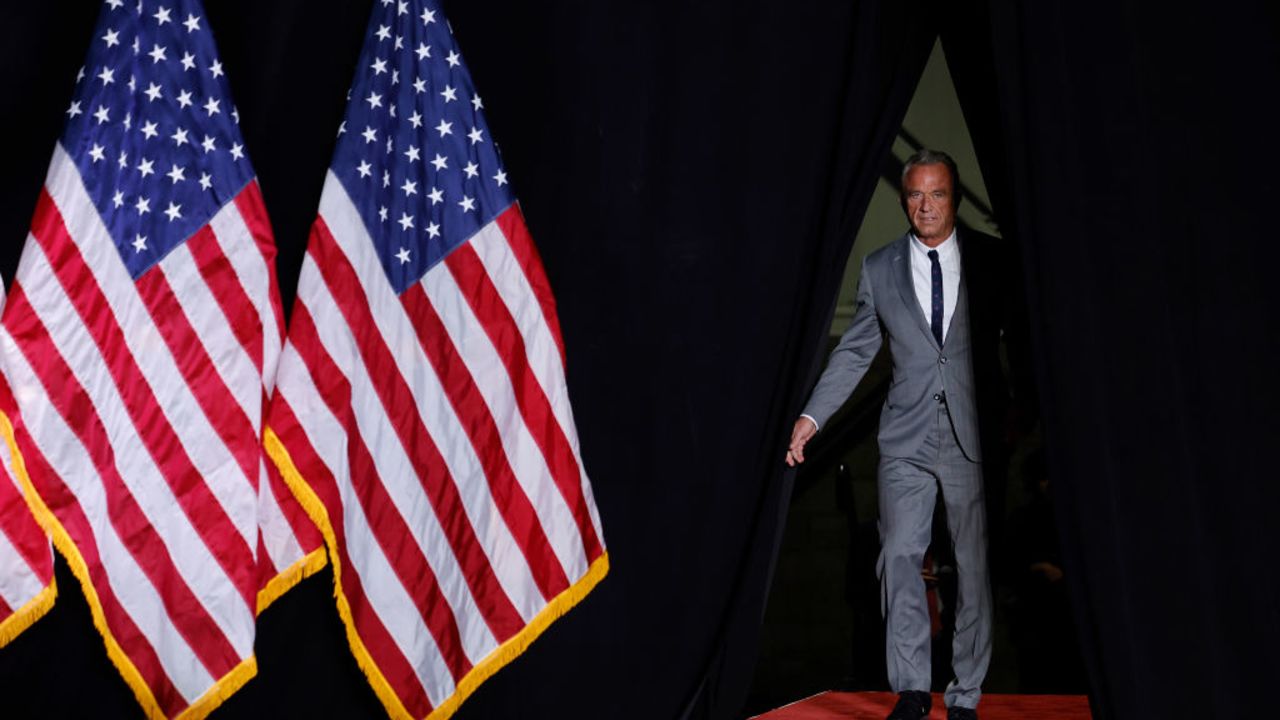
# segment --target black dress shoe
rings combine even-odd
[[[978,715],[974,709],[953,706],[948,709],[947,720],[978,720]]]
[[[931,708],[931,694],[923,691],[904,691],[899,693],[899,698],[893,710],[888,716],[886,720],[923,720],[928,715]]]

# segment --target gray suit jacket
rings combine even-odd
[[[882,456],[912,458],[919,452],[943,400],[949,410],[956,437],[966,457],[978,463],[982,457],[976,399],[967,272],[962,271],[957,301],[943,347],[939,347],[916,297],[911,274],[909,235],[904,236],[864,258],[857,294],[854,319],[834,350],[803,412],[814,419],[820,429],[853,392],[882,345],[884,335],[888,337],[892,364],[892,383],[881,415],[878,442]],[[962,269],[968,260],[963,234],[958,232]]]

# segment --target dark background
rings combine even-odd
[[[839,0],[652,2],[474,0],[445,3],[557,296],[568,355],[568,377],[586,463],[603,519],[613,569],[601,587],[464,705],[458,717],[725,718],[738,716],[747,696],[766,593],[793,479],[780,464],[790,425],[814,378],[846,256],[888,147],[939,31],[1003,232],[1021,248],[1050,471],[1097,718],[1227,717],[1267,707],[1280,636],[1275,438],[1277,331],[1271,269],[1280,181],[1272,147],[1280,83],[1280,24],[1273,4],[1216,0],[1165,11],[1136,2],[921,2]],[[280,247],[280,277],[289,299],[370,7],[369,0],[215,0],[208,9]],[[0,8],[0,106],[5,166],[0,176],[0,265],[9,281],[96,15],[97,2],[70,1]],[[259,675],[217,712],[219,717],[382,715],[345,647],[325,572],[305,582],[266,611],[259,625]],[[63,570],[56,609],[0,653],[0,692],[7,717],[137,715],[137,705],[107,660],[75,583]]]

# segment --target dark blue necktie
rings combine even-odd
[[[930,250],[928,254],[931,262],[932,294],[931,330],[940,348],[943,343],[943,320],[944,316],[942,271],[937,250]]]

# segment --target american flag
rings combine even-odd
[[[4,647],[51,608],[57,594],[53,578],[53,558],[49,539],[34,517],[24,498],[19,473],[13,463],[13,456],[6,440],[0,437],[0,460],[3,464],[6,477],[0,477],[0,647]],[[0,433],[7,438],[12,436],[11,418],[16,411],[10,389],[0,380]]]
[[[106,0],[75,88],[0,324],[0,364],[18,405],[13,437],[36,497],[31,502],[79,580],[110,657],[150,717],[204,716],[256,672],[253,645],[258,604],[283,590],[275,572],[292,581],[315,562],[314,535],[297,536],[289,528],[307,526],[291,493],[272,495],[260,442],[263,412],[278,362],[283,327],[270,229],[207,21],[198,0]]]
[[[601,527],[580,455],[564,377],[564,358],[553,298],[450,29],[434,2],[382,0],[375,5],[301,273],[268,424],[267,448],[326,536],[337,585],[337,601],[356,658],[391,716],[447,717],[482,681],[515,657],[548,625],[584,596],[608,571]]]

